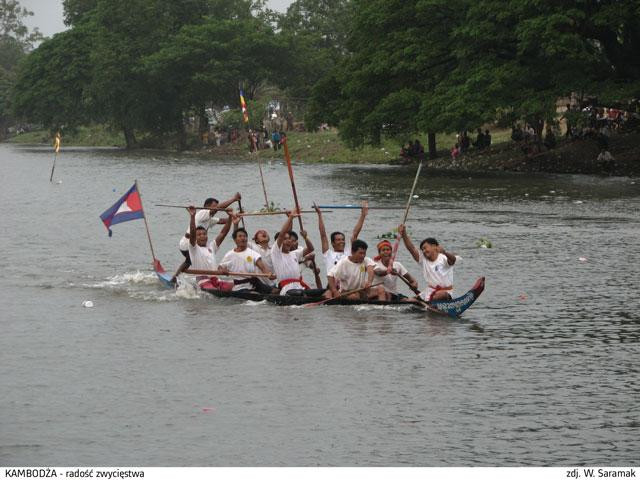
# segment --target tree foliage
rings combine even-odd
[[[576,92],[598,96],[605,101],[620,101],[640,95],[640,3],[629,0],[605,0],[594,2],[575,0],[524,0],[507,2],[495,0],[354,0],[354,18],[347,42],[347,52],[336,68],[328,72],[314,87],[309,114],[314,123],[326,121],[340,127],[341,135],[354,146],[364,143],[378,143],[381,134],[401,138],[419,131],[458,131],[472,128],[494,120],[505,112],[541,125],[541,121],[554,116],[557,98]]]

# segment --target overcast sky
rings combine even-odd
[[[30,29],[37,27],[46,37],[67,29],[63,22],[63,15],[62,0],[19,0],[21,5],[32,11],[34,15],[25,19],[25,23]],[[288,6],[293,0],[268,0],[269,7],[279,11],[285,11]]]

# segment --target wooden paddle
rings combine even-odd
[[[225,208],[209,207],[193,207],[197,210],[224,211],[231,212],[234,210],[233,209],[229,207]],[[188,206],[175,205],[165,204],[155,204],[155,206],[174,208],[182,208],[186,209],[190,207]]]
[[[186,269],[183,273],[199,275],[222,276],[233,276],[256,277],[263,277],[267,278],[272,276],[272,274],[260,273],[229,272],[224,272],[216,270]]]
[[[287,211],[276,211],[272,212],[256,212],[242,213],[238,214],[239,217],[250,216],[263,216],[274,215],[287,214]],[[302,211],[296,213],[316,213],[315,210],[304,210]],[[321,213],[324,213],[331,212],[331,210],[325,210]]]
[[[375,287],[384,284],[382,283],[373,284],[369,287],[364,287],[347,291],[343,293],[336,297],[324,299],[322,301],[305,304],[304,303],[304,307],[312,307],[322,305],[331,301],[340,299],[355,293],[358,293],[367,289]]]
[[[297,212],[301,212],[297,195],[295,184],[290,156],[286,136],[283,143],[285,160],[286,160],[289,175],[294,199],[296,210]],[[317,288],[323,288],[319,273],[314,258],[311,261],[311,266],[314,273]],[[304,231],[301,215],[298,215],[299,226],[302,233],[303,229]]]
[[[408,215],[411,203],[416,186],[422,166],[422,161],[420,161],[413,184],[407,203],[402,223],[403,224],[406,222]],[[392,269],[397,253],[401,238],[401,236],[398,232],[395,243],[393,247],[392,254],[389,265],[388,264],[387,272],[390,273]]]

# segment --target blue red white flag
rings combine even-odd
[[[242,89],[240,89],[240,101],[243,117],[243,121],[248,124],[249,120],[247,105],[245,101],[244,94]]]
[[[108,230],[110,238],[112,235],[111,226],[124,222],[144,218],[144,214],[140,196],[137,188],[137,184],[134,184],[115,204],[99,216]]]

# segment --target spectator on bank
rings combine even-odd
[[[477,130],[477,135],[476,140],[473,144],[475,148],[481,150],[485,148],[485,137],[480,127]]]
[[[487,130],[486,128],[484,137],[485,139],[485,146],[486,148],[490,148],[492,143],[492,137],[488,129]]]
[[[451,150],[451,156],[453,160],[457,159],[460,154],[460,148],[458,143],[455,143],[455,144]]]
[[[418,139],[416,139],[411,147],[411,156],[416,159],[420,160],[424,159],[424,149]]]
[[[461,133],[460,140],[459,149],[461,154],[463,154],[469,149],[470,145],[470,139],[468,135],[466,130],[465,130]]]
[[[274,130],[271,135],[271,140],[274,150],[278,150],[280,147],[280,143],[281,137],[279,132],[275,130]]]
[[[524,136],[520,124],[516,124],[512,126],[512,128],[511,139],[515,142],[520,142],[523,140]]]
[[[550,124],[547,124],[545,131],[544,146],[549,150],[554,149],[557,143],[555,135],[552,128]]]

